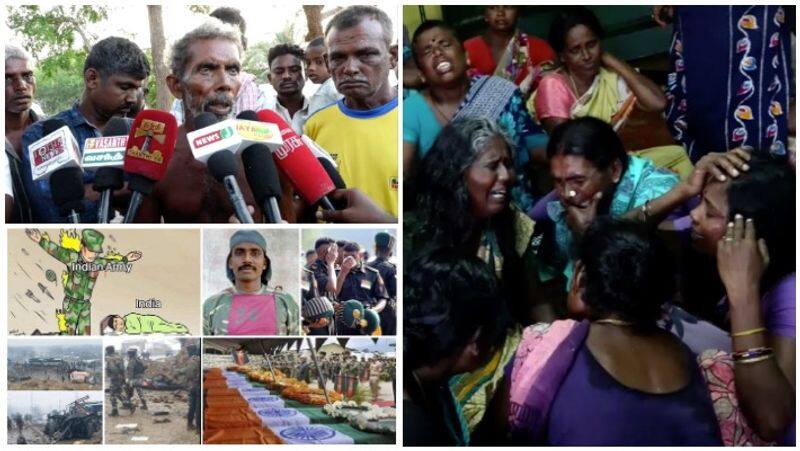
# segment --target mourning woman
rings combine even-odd
[[[465,51],[454,30],[447,24],[441,21],[425,21],[417,28],[412,39],[412,54],[426,86],[418,91],[410,91],[404,102],[403,122],[404,172],[406,177],[412,176],[423,157],[428,153],[443,127],[454,120],[465,118],[485,118],[498,124],[512,141],[513,161],[517,177],[511,195],[515,202],[524,209],[530,208],[534,202],[533,188],[526,174],[526,169],[534,154],[534,150],[541,147],[544,136],[530,118],[519,90],[514,83],[501,77],[484,75],[470,76]],[[544,159],[542,150],[537,158]]]
[[[796,176],[786,161],[754,156],[746,160],[739,158],[734,159],[736,177],[707,177],[700,204],[691,212],[693,241],[696,249],[715,258],[726,295],[719,305],[725,311],[732,342],[731,361],[734,372],[738,404],[753,430],[763,440],[777,442],[782,445],[794,445],[795,441],[796,285],[796,213],[795,202]],[[720,154],[705,155],[701,162]]]
[[[421,162],[416,179],[418,189],[415,212],[405,215],[405,256],[438,249],[447,249],[469,258],[478,258],[486,264],[497,280],[500,291],[509,302],[508,307],[518,324],[555,319],[555,312],[551,306],[541,303],[537,278],[526,276],[538,272],[533,240],[534,223],[511,203],[510,192],[514,182],[513,148],[504,132],[492,120],[458,119],[443,128],[431,150]],[[518,329],[511,328],[504,345],[498,349],[490,362],[478,370],[452,379],[453,391],[468,427],[473,428],[482,418],[486,403],[492,396],[494,383],[502,377],[503,362],[510,360],[519,337]]]
[[[571,446],[718,446],[722,444],[720,431],[708,388],[693,353],[677,337],[657,326],[663,304],[671,300],[675,292],[674,265],[667,250],[642,223],[606,217],[594,221],[583,236],[579,246],[574,282],[569,297],[570,314],[588,319],[581,321],[565,320],[531,326],[524,331],[522,340],[483,426],[492,431],[491,435],[504,437],[514,444]]]
[[[463,428],[457,404],[450,389],[449,380],[455,375],[472,371],[483,365],[498,346],[502,346],[506,329],[507,311],[500,297],[496,277],[482,261],[475,257],[466,258],[458,252],[443,250],[417,257],[410,266],[405,280],[404,300],[404,445],[448,446],[468,444],[468,434]]]

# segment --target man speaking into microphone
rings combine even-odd
[[[194,118],[202,113],[212,113],[220,120],[231,118],[241,84],[239,76],[241,71],[242,47],[238,30],[212,18],[182,37],[173,45],[170,60],[170,73],[167,77],[167,84],[173,96],[182,100],[185,121],[178,129],[177,140],[172,159],[163,178],[156,184],[152,194],[145,198],[135,219],[136,222],[202,223],[227,223],[234,211],[223,184],[215,180],[205,164],[195,159],[188,143],[187,133],[195,130]],[[241,172],[236,178],[246,205],[256,205],[254,197]],[[262,216],[257,210],[252,219],[261,223]]]
[[[135,43],[123,38],[109,37],[96,43],[91,49],[84,65],[84,90],[80,99],[69,110],[63,111],[50,118],[63,121],[76,139],[81,152],[86,139],[100,137],[107,122],[114,116],[126,116],[137,102],[145,81],[150,73],[150,67],[144,53]],[[43,137],[43,122],[37,122],[27,128],[22,137],[22,179],[28,194],[34,223],[57,223],[66,222],[53,200],[48,180],[33,180],[28,146]],[[85,171],[83,177],[85,190],[83,222],[97,222],[97,213],[99,194],[93,190],[94,171]],[[118,204],[123,205],[128,194],[117,191]]]

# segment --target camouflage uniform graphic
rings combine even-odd
[[[61,247],[42,234],[37,243],[49,254],[59,261],[67,265],[66,279],[64,285],[63,312],[59,312],[59,328],[62,335],[90,335],[91,313],[91,305],[90,300],[100,271],[86,271],[74,268],[73,266],[88,263],[100,267],[104,267],[110,263],[126,263],[137,260],[142,255],[137,252],[133,252],[119,260],[112,260],[98,255],[92,262],[85,261],[80,252]],[[81,250],[85,249],[97,254],[102,253],[102,246],[104,239],[104,235],[96,230],[86,229],[82,231]]]

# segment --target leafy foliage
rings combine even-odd
[[[95,38],[86,31],[86,26],[107,19],[108,15],[108,8],[101,6],[75,5],[66,6],[62,5],[48,8],[35,5],[25,5],[16,7],[7,6],[7,24],[13,30],[17,31],[22,40],[20,44],[34,55],[37,59],[72,49],[75,43],[76,35],[82,38],[81,46],[88,51]]]

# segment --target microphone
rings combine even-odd
[[[331,179],[335,185],[336,189],[347,189],[347,185],[333,164],[329,159],[322,157],[317,157],[317,159],[320,163],[325,171]],[[334,207],[338,209],[344,209],[346,206],[344,201],[340,200],[339,202],[334,203]]]
[[[331,179],[337,190],[338,189],[347,189],[347,185],[337,170],[333,165],[329,159],[321,157],[316,158],[322,166],[325,171]]]
[[[276,124],[265,122],[260,122],[256,113],[251,110],[246,110],[238,114],[235,121],[236,131],[242,139],[240,146],[234,151],[238,154],[251,145],[256,144],[262,144],[268,147],[270,151],[274,152],[283,144],[283,140],[281,136],[280,130]]]
[[[281,189],[279,176],[269,148],[262,144],[254,144],[244,149],[241,156],[244,165],[246,177],[256,200],[263,208],[268,223],[278,223],[282,221],[278,204],[281,197]]]
[[[236,125],[234,119],[227,119],[219,121],[216,116],[211,113],[202,113],[194,118],[195,131],[187,133],[187,139],[194,158],[206,164],[211,155],[219,151],[224,150],[234,153],[241,146],[242,139],[236,131]]]
[[[304,142],[283,119],[280,115],[269,109],[258,111],[257,115],[260,121],[277,124],[284,142],[282,146],[272,153],[276,166],[282,170],[306,202],[313,205],[318,203],[324,208],[330,210],[335,209],[326,195],[335,189],[333,182]]]
[[[103,131],[103,138],[88,138],[84,143],[82,165],[84,169],[96,169],[93,189],[101,194],[100,204],[98,210],[98,223],[108,223],[110,216],[111,197],[114,190],[122,189],[124,185],[124,173],[123,169],[125,153],[132,120],[119,117],[111,117]]]
[[[84,210],[83,200],[84,195],[83,172],[80,165],[79,150],[78,144],[68,127],[63,121],[56,119],[50,119],[43,122],[43,137],[30,145],[28,149],[30,158],[32,180],[49,180],[51,194],[54,202],[59,209],[59,214],[68,217],[71,223],[80,223],[80,215]]]
[[[170,113],[158,110],[142,110],[135,118],[129,134],[124,159],[124,172],[129,175],[129,187],[133,193],[123,223],[132,223],[136,216],[145,196],[151,194],[156,183],[163,178],[173,155],[177,137],[177,121]]]
[[[242,139],[236,132],[236,126],[234,121],[230,119],[219,121],[216,116],[210,113],[202,113],[194,118],[194,123],[197,129],[186,135],[194,157],[198,160],[206,163],[213,177],[224,185],[237,217],[241,223],[254,223],[237,182],[238,166],[234,153],[240,146]]]

